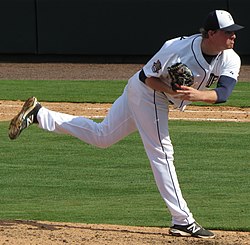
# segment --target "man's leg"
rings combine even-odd
[[[118,98],[112,106],[108,113],[106,117],[102,122],[98,123],[90,119],[79,116],[74,116],[62,113],[55,112],[47,109],[43,107],[39,110],[37,117],[40,127],[46,130],[58,133],[63,133],[71,135],[89,144],[94,145],[98,147],[105,148],[117,142],[129,134],[135,131],[136,127],[127,105],[127,95],[125,90],[122,96]]]
[[[156,92],[139,81],[131,80],[129,84],[129,105],[144,145],[146,152],[151,164],[157,186],[172,216],[172,220],[173,224],[185,225],[193,223],[194,219],[192,214],[188,208],[186,203],[182,195],[179,185],[173,162],[173,147],[170,139],[168,127],[168,103],[164,95]]]
[[[195,221],[192,214],[187,206],[187,204],[182,195],[173,162],[174,161],[173,154],[174,153],[172,144],[170,139],[168,127],[168,107],[166,97],[162,94],[155,91],[149,88],[144,84],[138,81],[132,79],[129,84],[129,89],[128,94],[130,95],[129,106],[134,116],[136,124],[141,136],[148,157],[150,161],[156,183],[160,193],[168,208],[172,216],[172,222],[173,226],[169,229],[170,234],[178,236],[192,236],[202,238],[213,238],[214,234],[210,231],[205,229],[196,222]],[[137,97],[133,96],[138,93]]]

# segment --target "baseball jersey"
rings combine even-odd
[[[194,83],[192,87],[199,90],[204,90],[210,87],[222,74],[237,80],[239,73],[241,62],[240,58],[236,52],[232,49],[228,49],[218,54],[210,64],[206,61],[202,53],[201,46],[202,37],[201,34],[196,34],[188,37],[179,37],[166,41],[159,51],[151,58],[143,68],[144,72],[147,77],[158,77],[164,82],[169,83],[170,81],[167,68],[172,65],[178,62],[181,62],[185,64],[192,70],[194,77]],[[177,109],[184,110],[185,106],[191,103],[190,101],[184,101],[175,96],[165,93],[169,101],[174,104]]]

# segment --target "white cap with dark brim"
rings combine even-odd
[[[244,28],[243,26],[236,24],[235,23],[230,13],[224,10],[215,10],[211,12],[210,12],[207,17],[204,23],[204,26],[203,26],[206,31],[213,30],[235,31],[237,31]]]

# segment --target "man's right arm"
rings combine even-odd
[[[167,84],[160,80],[160,78],[154,77],[147,77],[145,80],[145,84],[151,88],[157,91],[167,93],[173,95],[178,94],[174,91],[173,91],[171,86]]]

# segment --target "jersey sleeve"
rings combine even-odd
[[[221,60],[220,66],[218,68],[217,66],[216,72],[218,77],[223,76],[231,77],[237,81],[239,74],[241,63],[240,57],[232,50],[225,50],[222,55]]]
[[[218,86],[214,89],[217,94],[217,99],[216,103],[222,103],[226,102],[229,97],[231,94],[234,88],[236,83],[236,79],[223,75],[219,78],[217,85]]]
[[[160,78],[168,76],[168,74],[167,67],[178,62],[179,62],[178,55],[173,51],[172,50],[171,46],[178,40],[180,40],[180,38],[175,38],[164,43],[164,44],[161,48],[147,63],[143,68],[144,74],[145,72],[146,77],[156,77]]]

